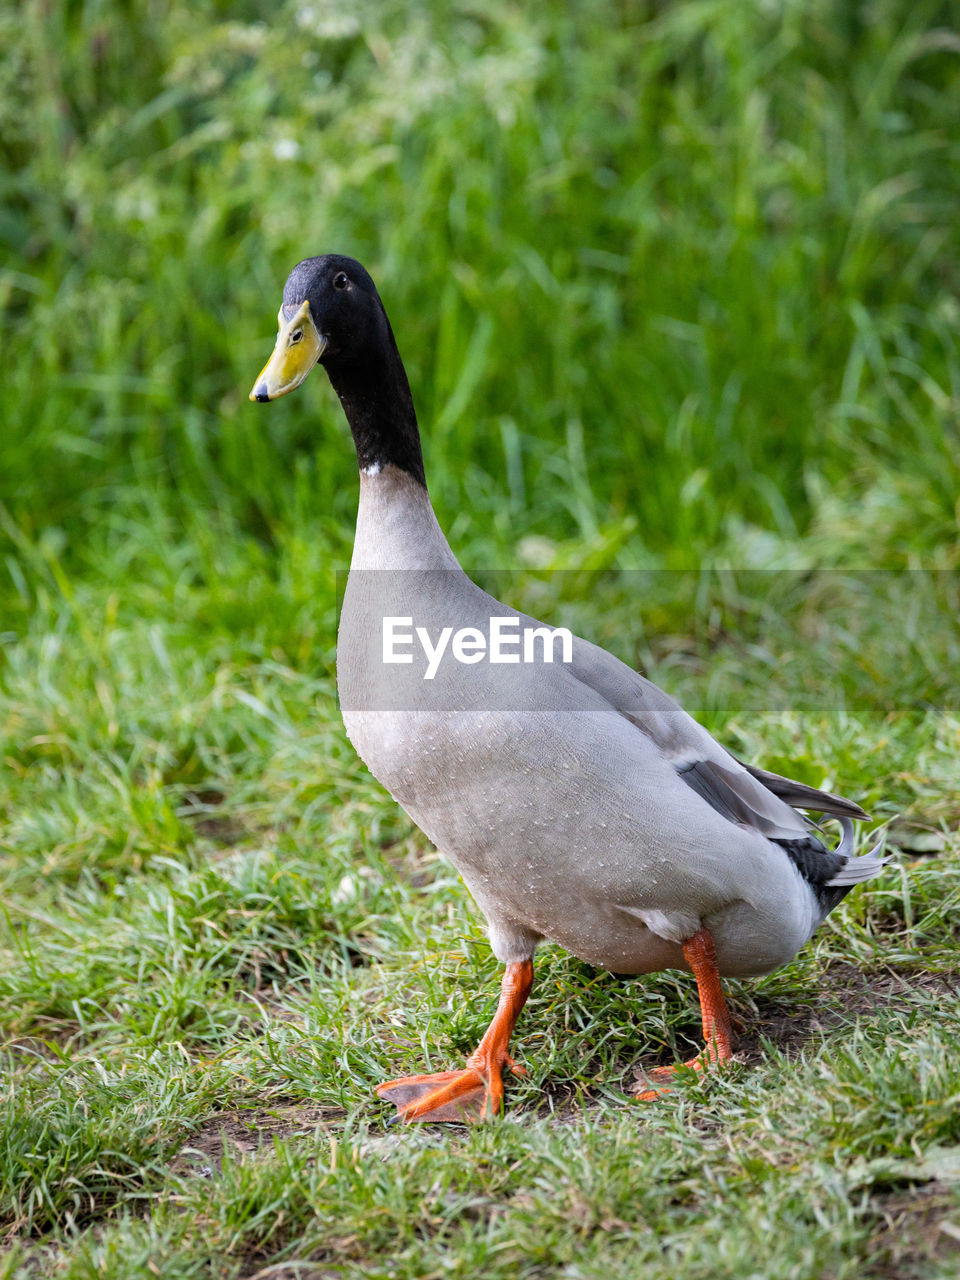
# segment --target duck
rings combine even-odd
[[[477,1122],[502,1112],[505,1073],[527,1074],[510,1053],[511,1038],[533,984],[535,951],[541,942],[556,943],[586,963],[624,976],[685,969],[695,977],[704,1047],[691,1061],[653,1069],[641,1079],[634,1096],[648,1102],[675,1088],[679,1070],[714,1070],[733,1057],[733,1032],[721,978],[764,974],[791,961],[851,888],[881,873],[883,840],[857,856],[854,824],[870,817],[857,803],[739,760],[662,690],[606,650],[498,602],[464,572],[439,525],[427,488],[419,427],[410,386],[386,310],[368,271],[350,256],[327,254],[299,261],[285,282],[274,349],[250,392],[250,400],[268,403],[297,389],[316,365],[322,366],[342,406],[355,446],[359,472],[358,521],[337,634],[337,685],[345,731],[365,765],[458,872],[485,917],[492,951],[504,967],[498,1004],[487,1031],[461,1068],[388,1080],[375,1090],[403,1122]],[[827,820],[839,824],[840,838],[833,846],[822,830]]]

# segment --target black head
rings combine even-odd
[[[340,362],[374,360],[376,349],[395,348],[387,317],[372,279],[358,261],[338,255],[326,255],[300,261],[286,280],[278,321],[279,330],[273,354],[257,379],[249,399],[269,402],[298,388],[318,361],[328,368]]]
[[[341,255],[325,255],[303,260],[294,267],[285,284],[278,320],[279,332],[273,354],[258,378],[249,399],[269,402],[299,387],[317,362],[324,367],[340,399],[353,433],[361,468],[372,470],[391,462],[423,482],[423,468],[417,424],[407,379],[384,307],[371,277],[357,261]]]
[[[282,312],[284,319],[290,321],[307,301],[313,323],[325,343],[319,362],[326,366],[331,362],[361,358],[370,348],[382,345],[391,329],[374,282],[360,263],[348,257],[330,254],[303,260],[293,268],[284,286]]]

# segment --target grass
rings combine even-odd
[[[0,448],[0,1278],[554,1276],[953,1277],[957,1267],[958,921],[960,914],[958,647],[957,44],[945,5],[746,5],[710,0],[664,6],[355,6],[32,4],[0,11],[0,308],[5,353]],[[734,1068],[644,1108],[624,1100],[636,1068],[685,1056],[698,1031],[690,979],[676,973],[626,982],[545,947],[515,1046],[531,1075],[508,1086],[507,1116],[482,1130],[395,1130],[371,1088],[391,1074],[450,1066],[472,1049],[493,1008],[498,972],[462,884],[359,765],[341,729],[333,685],[337,575],[349,556],[356,480],[337,405],[319,381],[263,413],[244,400],[267,351],[284,273],[301,255],[335,248],[361,256],[382,286],[420,407],[433,500],[462,560],[509,602],[587,635],[649,673],[740,755],[863,801],[899,855],[879,880],[854,892],[793,964],[763,979],[729,984],[742,1050]]]

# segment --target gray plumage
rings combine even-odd
[[[411,617],[433,634],[445,625],[485,627],[491,616],[526,618],[487,595],[462,572],[437,522],[425,488],[406,472],[390,464],[370,467],[362,475],[356,541],[340,624],[337,674],[347,734],[370,769],[460,872],[488,920],[493,950],[504,963],[529,958],[541,939],[553,940],[593,964],[628,974],[685,966],[680,944],[704,926],[712,933],[722,974],[762,973],[791,959],[849,887],[881,871],[880,846],[854,859],[851,820],[867,817],[853,802],[741,763],[661,690],[599,647],[576,638],[571,664],[502,666],[446,664],[434,680],[424,681],[422,665],[384,666],[380,652],[383,614]],[[844,835],[836,850],[827,849],[800,808],[837,816]]]

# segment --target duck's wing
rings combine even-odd
[[[860,820],[869,820],[869,814],[853,801],[790,779],[740,760],[730,753],[732,758],[768,789],[791,807]]]
[[[631,723],[653,743],[663,760],[671,765],[678,780],[731,822],[754,829],[775,841],[809,840],[813,824],[799,809],[835,815],[847,819],[869,816],[855,803],[741,762],[721,745],[671,697],[609,653],[582,640],[574,645],[572,672],[576,679],[601,695],[612,708]]]

